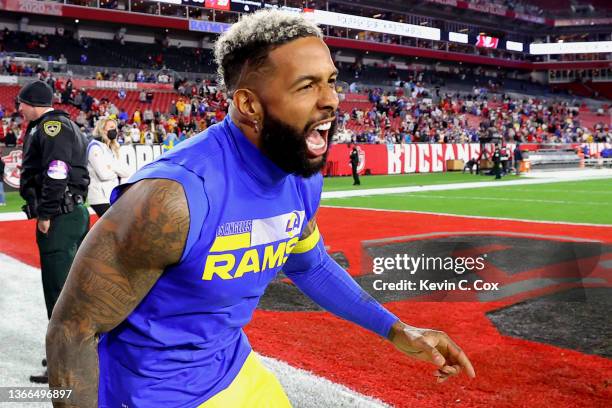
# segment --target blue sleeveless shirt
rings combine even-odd
[[[172,179],[183,185],[190,213],[190,226],[185,248],[179,263],[166,268],[159,279],[135,310],[116,328],[101,336],[98,347],[100,372],[99,407],[196,407],[227,387],[236,376],[252,349],[242,329],[249,321],[265,289],[287,260],[309,219],[313,217],[319,204],[322,187],[322,176],[318,174],[307,179],[285,173],[260,152],[242,133],[227,115],[225,120],[177,146],[140,170],[125,184],[114,189],[111,202],[116,201],[126,186],[148,178]]]

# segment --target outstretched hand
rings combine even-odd
[[[389,335],[389,340],[401,351],[411,357],[420,360],[432,363],[438,368],[434,375],[439,383],[446,381],[449,377],[457,375],[464,371],[469,377],[474,378],[475,374],[474,368],[466,355],[446,333],[440,331],[428,329],[423,329],[409,326],[399,321],[393,325]]]

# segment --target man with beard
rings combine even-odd
[[[81,407],[285,407],[291,405],[276,378],[259,362],[243,331],[269,282],[282,270],[301,290],[321,306],[390,340],[397,348],[412,357],[436,364],[439,382],[464,370],[472,377],[475,373],[465,354],[442,332],[407,326],[371,298],[327,254],[315,221],[323,183],[321,174],[334,126],[338,98],[334,87],[337,73],[319,29],[299,15],[267,10],[245,16],[218,40],[215,51],[221,81],[233,103],[225,120],[185,142],[136,173],[129,182],[115,189],[112,207],[93,228],[78,256],[47,333],[50,385],[73,389],[69,405]]]

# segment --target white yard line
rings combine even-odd
[[[322,199],[338,198],[357,197],[376,195],[396,194],[426,191],[458,190],[476,188],[486,188],[503,187],[521,185],[528,185],[590,180],[603,179],[612,178],[612,170],[606,169],[597,170],[552,172],[535,172],[530,174],[528,178],[507,181],[497,182],[488,181],[484,182],[474,182],[418,186],[368,189],[359,189],[353,190],[322,192]],[[367,177],[363,178],[367,183]]]
[[[411,199],[420,198],[433,198],[448,199],[475,200],[503,201],[526,202],[548,203],[551,204],[579,204],[602,205],[608,207],[612,204],[609,203],[584,201],[551,200],[537,199],[509,198],[491,197],[469,196],[450,196],[440,195],[420,194],[418,195],[410,196]]]
[[[591,226],[604,228],[608,228],[612,231],[612,225],[590,223],[586,223],[558,221],[547,221],[515,218],[499,217],[486,216],[464,215],[448,213],[408,210],[398,210],[374,208],[362,207],[329,205],[322,205],[322,207],[329,208],[336,208],[354,210],[359,210],[383,212],[396,213],[400,213],[421,214],[451,217],[477,219],[497,220],[530,223],[553,224],[587,226]]]
[[[5,221],[12,221],[27,220],[27,218],[23,212],[9,212],[5,213],[0,213],[0,222]],[[95,213],[91,207],[89,207],[88,210],[90,215],[94,215]]]

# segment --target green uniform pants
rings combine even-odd
[[[70,213],[57,216],[52,219],[48,233],[44,234],[36,228],[36,237],[40,256],[43,288],[48,317],[50,318],[53,310],[67,277],[77,250],[89,229],[89,213],[84,205],[75,205],[74,210]]]

